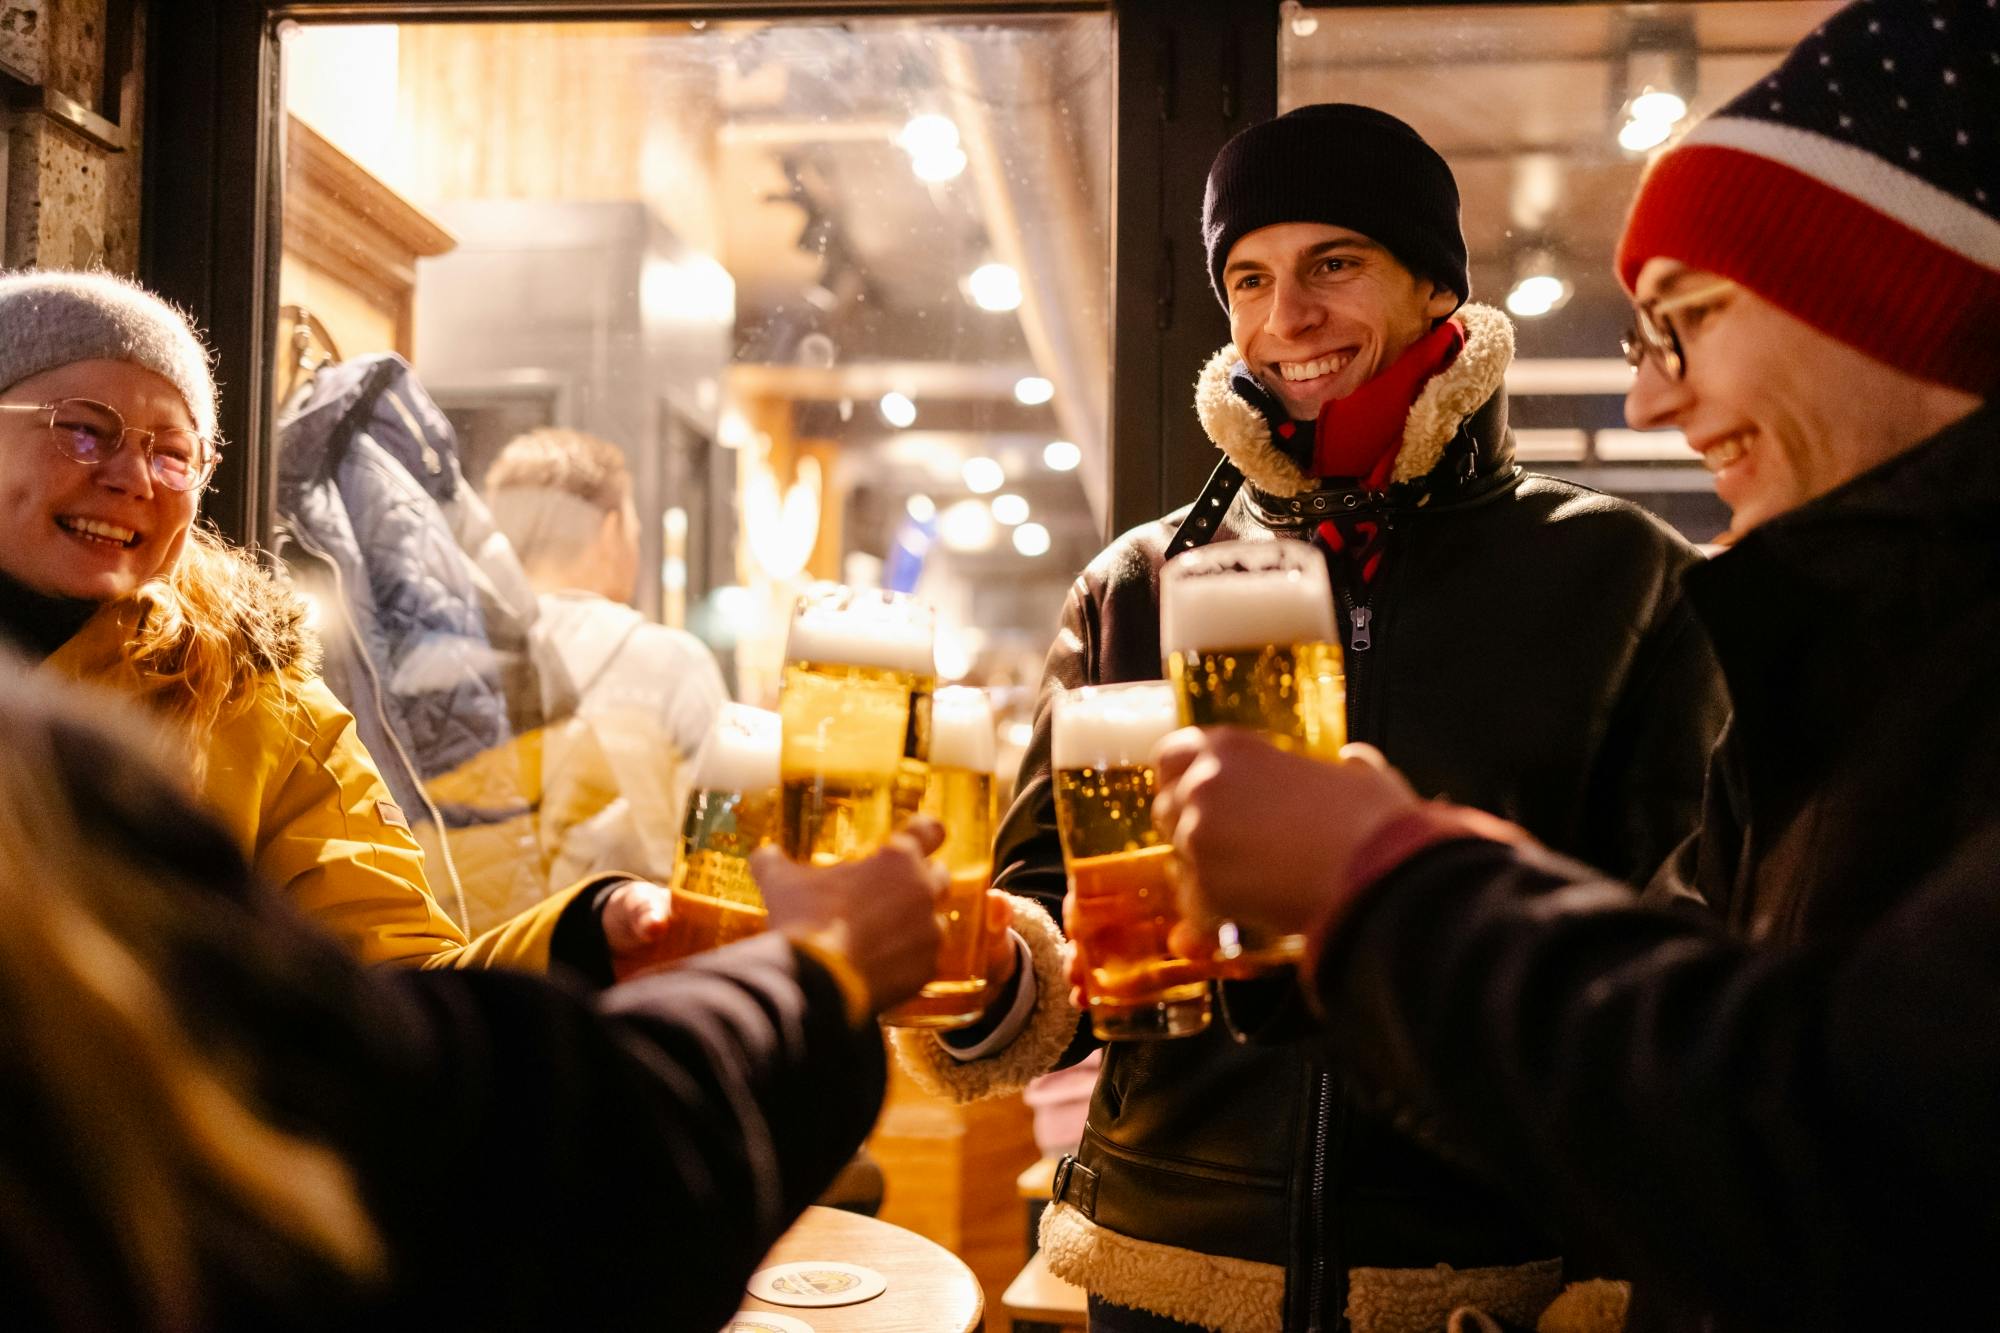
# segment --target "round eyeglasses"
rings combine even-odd
[[[0,412],[30,414],[40,417],[54,447],[67,458],[84,465],[100,465],[117,455],[129,435],[140,435],[149,473],[159,484],[178,493],[202,489],[213,474],[219,460],[219,451],[212,441],[193,431],[171,427],[148,431],[128,426],[119,413],[108,405],[84,398],[69,398],[46,404],[0,404]]]
[[[1738,283],[1723,279],[1688,291],[1635,304],[1633,323],[1620,340],[1626,363],[1636,371],[1649,354],[1653,356],[1668,379],[1677,382],[1685,377],[1686,360],[1682,341],[1671,317],[1673,312],[1700,306],[1736,289]]]

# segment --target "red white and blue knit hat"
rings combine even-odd
[[[1616,269],[1629,292],[1648,259],[1663,256],[1733,279],[1801,320],[1880,361],[1918,377],[1984,395],[2000,386],[2000,112],[2000,0],[1857,0],[1801,42],[1772,74],[1707,118],[1655,161],[1643,180],[1619,246]]]

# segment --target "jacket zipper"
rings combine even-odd
[[[1314,1157],[1309,1191],[1310,1227],[1314,1240],[1309,1289],[1307,1333],[1321,1333],[1327,1263],[1325,1205],[1332,1092],[1330,1075],[1322,1072],[1317,1077],[1314,1123]]]
[[[1340,1263],[1344,1280],[1344,1256],[1328,1252],[1326,1218],[1326,1198],[1330,1168],[1333,1099],[1332,1076],[1323,1070],[1316,1076],[1312,1156],[1308,1193],[1309,1231],[1313,1241],[1309,1262],[1307,1333],[1324,1333],[1326,1290],[1329,1263]],[[1348,626],[1344,669],[1347,680],[1349,736],[1352,740],[1353,721],[1359,717],[1360,683],[1377,653],[1374,648],[1375,607],[1351,590],[1343,580],[1333,580],[1336,604]],[[1396,526],[1386,511],[1382,516],[1385,540]],[[1336,1317],[1336,1327],[1344,1323],[1344,1315]]]
[[[1372,611],[1368,606],[1356,604],[1350,608],[1349,615],[1351,626],[1349,645],[1351,651],[1360,652],[1368,650],[1372,644],[1370,629]]]

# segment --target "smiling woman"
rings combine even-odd
[[[264,878],[365,960],[426,966],[547,965],[553,953],[589,974],[608,974],[611,951],[598,915],[653,889],[620,877],[585,881],[470,942],[427,888],[421,851],[355,731],[354,720],[322,682],[305,604],[249,557],[197,523],[201,494],[219,455],[215,395],[207,349],[178,312],[136,286],[103,274],[22,272],[0,277],[0,635],[42,661],[50,673],[100,684],[144,702],[165,722],[210,805]]]
[[[40,590],[68,598],[102,601],[129,594],[173,563],[184,547],[197,510],[200,476],[215,448],[199,433],[183,392],[161,374],[131,361],[92,359],[59,366],[18,381],[0,398],[0,425],[10,445],[0,456],[0,515],[8,533],[0,547],[0,569]],[[136,433],[141,447],[123,447]]]

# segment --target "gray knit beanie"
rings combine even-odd
[[[181,393],[201,435],[214,440],[217,420],[216,394],[209,354],[188,319],[162,299],[131,282],[108,273],[24,270],[0,274],[0,392],[40,373],[77,362],[102,359],[128,361],[161,375]]]

